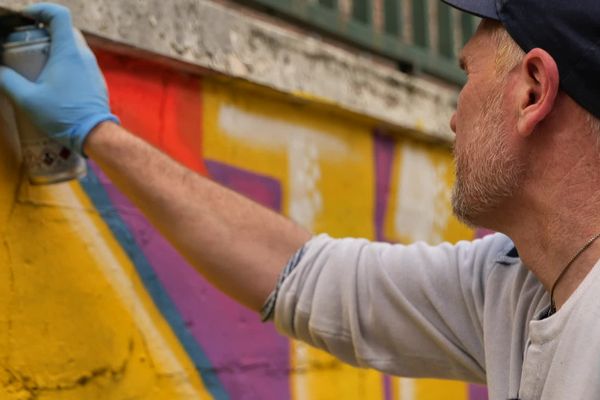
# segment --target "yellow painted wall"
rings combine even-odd
[[[0,163],[0,217],[3,222],[0,251],[0,377],[0,399],[11,399],[280,399],[311,400],[344,399],[461,400],[469,398],[467,384],[424,380],[386,379],[378,372],[353,368],[301,343],[283,341],[273,350],[267,346],[276,334],[261,326],[257,318],[215,294],[184,263],[92,164],[87,180],[50,186],[31,187],[24,178],[6,105],[2,104]],[[125,126],[202,173],[217,177],[216,168],[243,179],[250,175],[270,188],[282,211],[315,232],[327,232],[335,236],[358,236],[405,242],[421,239],[433,242],[470,238],[474,234],[450,215],[449,194],[453,174],[450,150],[408,138],[401,132],[378,133],[375,122],[337,110],[323,108],[309,99],[282,96],[247,84],[190,76],[140,60],[104,53],[99,57],[111,91],[113,108],[122,118]],[[390,163],[378,167],[375,157],[381,149],[390,155]],[[389,168],[389,179],[382,179],[382,169]],[[379,208],[381,221],[375,217]]]
[[[283,102],[276,96],[262,95],[260,90],[245,89],[205,79],[203,86],[204,100],[204,156],[244,169],[271,176],[281,182],[284,189],[285,214],[294,217],[291,194],[295,183],[304,172],[290,169],[290,159],[295,151],[307,152],[313,168],[313,182],[306,185],[313,186],[322,199],[319,207],[315,207],[314,218],[299,222],[317,232],[326,232],[334,236],[355,236],[375,239],[374,217],[375,199],[374,125],[353,117],[344,117],[310,104],[299,105],[293,101]],[[404,137],[401,132],[391,132],[395,157],[392,168],[393,173],[385,226],[386,239],[401,242],[408,242],[419,239],[431,242],[454,241],[472,237],[473,233],[450,215],[450,193],[453,177],[452,157],[448,148],[420,142]],[[385,399],[383,377],[377,372],[353,368],[338,361],[325,353],[295,341],[291,346],[293,372],[290,377],[293,399]],[[427,380],[404,380],[394,379],[390,386],[391,398],[405,400],[468,399],[468,386],[462,383]],[[424,235],[421,227],[415,234],[409,228],[395,227],[395,217],[400,211],[419,217],[431,211],[423,210],[423,206],[433,208],[442,215],[433,219],[431,230]],[[408,173],[408,189],[416,190],[415,197],[406,205],[397,199],[403,190],[402,167],[412,169]],[[404,159],[415,155],[420,163],[412,168]],[[411,389],[401,390],[402,382]],[[436,181],[422,181],[430,176]]]
[[[11,130],[4,102],[0,130],[3,145],[0,149],[0,214],[2,221],[0,262],[0,398],[9,400],[50,399],[175,399],[210,398],[188,357],[142,286],[130,260],[116,241],[98,212],[77,182],[45,186],[30,186],[16,158],[15,132]]]

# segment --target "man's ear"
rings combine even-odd
[[[545,119],[553,109],[559,89],[559,73],[556,63],[550,54],[539,48],[535,48],[526,54],[522,61],[519,72],[519,88],[518,92],[519,100],[519,114],[517,128],[520,135],[527,136],[531,134],[539,123]]]

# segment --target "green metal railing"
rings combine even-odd
[[[465,76],[458,66],[457,53],[475,30],[477,22],[476,18],[452,9],[439,0],[239,0],[247,4],[262,6],[339,38],[396,61],[405,69],[417,73],[424,72],[458,84],[464,83]]]

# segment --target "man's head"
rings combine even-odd
[[[597,99],[600,88],[600,39],[600,1],[594,0],[442,0],[452,6],[475,15],[500,22],[516,43],[526,52],[536,48],[541,48],[548,52],[557,63],[561,79],[561,88],[583,107],[600,119],[600,104]]]
[[[490,19],[484,19],[473,39],[467,45],[461,54],[461,64],[468,74],[468,81],[461,93],[456,111],[451,123],[456,135],[455,151],[457,170],[457,180],[453,195],[453,206],[456,214],[464,221],[473,224],[487,224],[490,218],[516,197],[531,165],[530,148],[532,133],[556,126],[552,117],[564,102],[557,99],[564,95],[559,84],[563,79],[562,74],[586,69],[568,66],[561,67],[549,52],[535,46],[530,48],[522,43],[535,43],[538,32],[533,35],[534,39],[522,39],[523,31],[513,26],[526,18],[512,16],[518,6],[524,5],[526,11],[529,3],[541,3],[537,0],[443,0],[457,7]],[[600,133],[600,122],[591,114],[582,109],[579,114],[585,117],[590,130]],[[585,103],[587,94],[580,95],[574,85],[577,103]],[[518,44],[512,37],[512,28],[522,40]],[[544,0],[548,2],[566,4],[565,0]],[[590,111],[595,112],[599,102],[593,103]],[[578,82],[573,77],[566,82]],[[564,60],[566,56],[560,55],[559,60]],[[508,32],[503,24],[509,24]]]

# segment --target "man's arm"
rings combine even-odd
[[[116,116],[111,113],[105,82],[94,56],[81,35],[73,30],[70,13],[66,8],[53,4],[38,3],[25,9],[24,14],[46,25],[51,37],[51,45],[48,62],[35,82],[31,82],[7,67],[0,67],[0,87],[37,127],[54,139],[80,153],[85,150],[100,166],[120,189],[133,201],[172,243],[211,283],[248,307],[258,311],[276,283],[277,277],[289,257],[310,238],[310,234],[287,219],[188,170],[150,145],[120,127]]]
[[[278,276],[286,262],[311,236],[307,231],[291,221],[264,207],[187,169],[147,143],[126,131],[115,123],[105,122],[96,127],[88,137],[84,145],[85,151],[111,179],[143,212],[160,231],[197,270],[215,286],[244,305],[258,311],[274,286]]]
[[[531,285],[527,296],[518,296],[528,275],[516,264],[496,268],[498,260],[503,260],[512,243],[507,237],[497,234],[472,242],[444,243],[434,247],[421,242],[407,245],[380,243],[355,238],[334,239],[326,235],[316,236],[305,248],[301,260],[280,287],[274,313],[274,322],[280,332],[320,348],[353,365],[372,368],[396,376],[431,377],[485,383],[489,349],[496,349],[497,342],[510,343],[515,303],[520,298],[527,308],[533,303]]]

